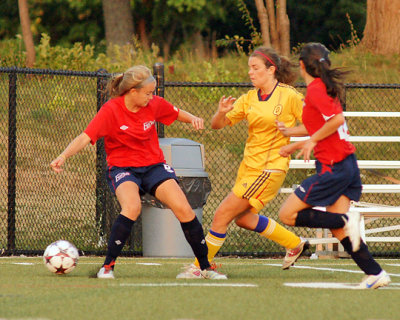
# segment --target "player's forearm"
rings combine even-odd
[[[90,138],[87,134],[83,132],[72,141],[65,149],[61,154],[60,156],[66,159],[67,158],[72,156],[76,154],[89,144],[91,139]]]
[[[337,114],[326,122],[323,126],[310,137],[311,140],[316,143],[322,140],[331,135],[338,130],[338,128],[345,122],[344,118],[342,114]]]
[[[187,123],[191,123],[195,116],[186,111],[185,111],[181,109],[180,108],[177,120],[181,122]]]
[[[304,125],[305,124],[302,124],[295,127],[293,127],[287,128],[288,136],[295,137],[297,137],[308,136],[309,134],[307,130]]]
[[[218,111],[213,117],[211,121],[211,125],[212,129],[220,129],[224,127],[230,123],[230,120],[226,117],[226,113],[225,113]]]

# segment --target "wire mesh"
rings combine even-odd
[[[48,244],[59,239],[68,239],[85,253],[104,254],[112,224],[120,209],[116,200],[109,190],[104,178],[105,166],[104,146],[102,139],[94,146],[90,146],[68,160],[62,173],[56,175],[48,165],[68,144],[71,140],[82,132],[107,98],[104,92],[105,84],[110,75],[105,70],[93,73],[30,69],[2,68],[0,72],[0,94],[1,98],[0,121],[0,248],[9,254],[24,253],[41,253]],[[247,126],[245,122],[219,130],[210,129],[211,118],[216,111],[220,97],[224,95],[238,97],[252,87],[246,83],[184,83],[164,82],[163,91],[166,99],[178,107],[205,119],[205,130],[200,132],[192,129],[190,125],[177,122],[163,128],[165,137],[187,138],[203,144],[205,148],[206,167],[212,186],[212,190],[203,209],[203,225],[206,233],[209,228],[216,208],[232,188],[242,156],[247,136]],[[368,85],[348,84],[346,91],[346,111],[400,111],[400,85]],[[241,229],[232,222],[221,253],[227,255],[272,256],[284,254],[283,248],[253,232]],[[400,135],[397,118],[347,118],[351,135]],[[357,157],[364,160],[398,160],[400,149],[398,143],[361,143],[356,143]],[[389,183],[400,179],[398,170],[361,170],[363,182],[372,184]],[[124,250],[125,255],[142,254],[141,232],[142,228],[140,218]],[[363,194],[362,201],[389,205],[399,205],[399,194]],[[399,245],[383,243],[369,243],[372,252],[377,255],[399,255]],[[287,195],[279,194],[260,213],[279,221],[277,213]],[[283,187],[289,187],[299,183],[314,171],[298,169],[289,171]],[[369,226],[378,227],[387,224],[400,224],[397,218],[369,220]],[[303,237],[315,237],[315,231],[307,228],[288,228]],[[399,230],[383,233],[388,236],[399,236]],[[305,93],[304,85],[299,85],[298,90]]]

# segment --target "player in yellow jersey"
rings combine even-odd
[[[301,121],[303,101],[303,96],[290,85],[297,77],[292,63],[286,58],[278,55],[272,48],[260,47],[251,54],[248,62],[250,79],[255,88],[249,91],[238,99],[231,97],[222,97],[217,111],[213,117],[211,125],[213,129],[220,129],[228,125],[232,126],[243,120],[248,120],[248,134],[242,162],[239,168],[235,184],[232,190],[221,203],[215,213],[210,230],[206,237],[208,248],[208,257],[211,262],[224,242],[229,224],[234,220],[238,226],[253,231],[284,246],[287,251],[282,268],[287,269],[294,263],[304,250],[307,242],[282,226],[272,219],[257,213],[276,196],[284,180],[289,167],[289,158],[282,157],[279,153],[281,147],[289,144],[290,138],[284,136],[277,127],[278,123],[284,123],[286,127],[293,127]],[[176,277],[185,279],[196,278],[199,262],[195,261]]]

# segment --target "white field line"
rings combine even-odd
[[[322,282],[310,282],[308,283],[301,282],[297,283],[285,283],[283,284],[284,286],[301,288],[308,288],[329,289],[341,289],[362,290],[357,286],[360,284],[348,283],[344,283]],[[386,289],[393,290],[400,290],[400,283],[390,283],[390,285],[386,287],[380,288],[378,289],[381,290],[383,289],[388,290]]]
[[[334,268],[317,267],[307,266],[292,266],[291,268],[303,269],[307,269],[325,271],[339,272],[356,273],[363,274],[363,272],[359,270],[353,270]],[[263,265],[280,267],[282,266],[279,264],[265,264]],[[400,274],[398,274],[388,273],[388,275],[396,277],[400,277]]]
[[[257,284],[245,283],[190,283],[186,282],[180,283],[175,282],[171,283],[123,283],[119,284],[119,286],[124,287],[258,287],[258,285]]]

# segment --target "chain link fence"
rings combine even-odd
[[[41,254],[48,244],[59,239],[68,239],[86,254],[105,254],[112,222],[119,212],[119,204],[110,192],[104,178],[105,166],[104,146],[102,139],[94,146],[90,146],[68,160],[62,173],[56,174],[50,168],[49,164],[68,144],[72,139],[81,133],[107,99],[105,88],[107,81],[111,75],[104,70],[96,72],[78,72],[32,69],[0,68],[0,171],[0,249],[6,254]],[[192,129],[190,125],[176,122],[169,126],[158,126],[159,136],[186,138],[203,144],[205,148],[206,167],[213,189],[203,210],[203,225],[206,233],[209,229],[215,210],[233,186],[247,136],[247,127],[245,122],[219,130],[210,130],[210,121],[217,108],[221,95],[239,97],[251,88],[250,83],[198,83],[164,82],[162,65],[154,65],[158,85],[156,94],[163,96],[178,107],[205,119],[205,130],[199,132]],[[375,85],[347,84],[346,89],[346,111],[400,111],[400,85]],[[253,232],[243,230],[232,224],[220,254],[248,256],[277,256],[285,253],[283,248]],[[397,118],[348,118],[347,122],[352,135],[400,135]],[[399,143],[361,143],[356,143],[358,159],[367,160],[400,160]],[[388,179],[400,179],[398,169],[386,170],[361,170],[363,182],[375,184],[388,183]],[[124,255],[138,255],[142,254],[141,223],[140,217],[124,250]],[[362,201],[388,205],[400,205],[399,193],[387,194],[363,194]],[[399,245],[391,243],[369,243],[371,251],[378,256],[399,256]],[[283,186],[290,187],[312,174],[313,170],[291,169]],[[277,213],[287,195],[280,194],[260,213],[279,221]],[[315,231],[307,228],[288,228],[303,237],[315,237]],[[385,223],[400,224],[399,218],[374,220],[370,225],[378,227]],[[385,236],[400,236],[399,230],[385,232]],[[305,85],[299,85],[297,89],[305,94]]]

